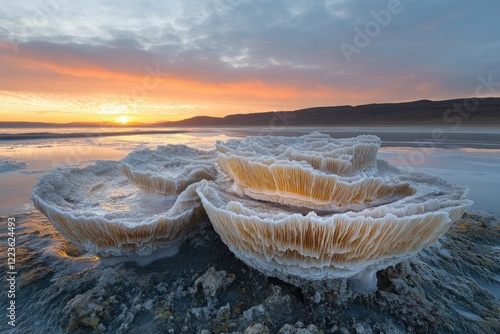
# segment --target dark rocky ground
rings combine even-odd
[[[17,326],[11,329],[3,314],[0,329],[4,333],[279,333],[500,333],[500,227],[495,217],[477,213],[466,213],[437,244],[412,258],[378,273],[378,290],[371,294],[354,293],[344,280],[319,283],[297,282],[298,287],[264,276],[236,259],[210,227],[206,227],[200,234],[185,242],[176,256],[157,260],[144,266],[131,262],[104,265],[95,258],[87,257],[61,237],[39,212],[16,215],[17,267]],[[2,258],[6,259],[6,233],[2,230]],[[0,300],[4,314],[8,300],[4,292]],[[0,278],[4,283],[7,270],[3,269]],[[5,231],[7,217],[0,217]]]

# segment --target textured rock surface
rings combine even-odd
[[[234,281],[234,275],[229,275],[224,271],[216,271],[214,267],[212,267],[207,270],[207,272],[200,277],[195,281],[195,286],[201,285],[206,298],[211,299],[217,295],[218,290],[226,288],[230,284]]]
[[[125,262],[108,268],[95,259],[87,257],[63,238],[39,212],[15,216],[17,223],[16,231],[19,291],[16,297],[18,321],[16,333],[212,333],[242,333],[253,328],[266,328],[272,333],[410,333],[500,333],[500,263],[500,228],[496,218],[482,214],[468,213],[451,227],[438,243],[403,262],[378,273],[378,291],[370,295],[352,291],[344,279],[314,283],[298,280],[291,285],[276,279],[266,277],[237,260],[211,229],[207,227],[196,237],[185,242],[176,256],[155,261],[145,267]],[[205,294],[199,282],[210,273],[224,273],[229,280],[234,276],[232,283],[219,285],[215,296]],[[0,304],[6,305],[6,296],[2,294]],[[5,321],[0,326],[0,332],[7,330]],[[5,280],[5,271],[0,271],[0,279]],[[7,257],[3,247],[1,256]],[[0,217],[3,222],[8,217]]]

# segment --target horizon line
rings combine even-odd
[[[291,110],[277,110],[259,111],[244,113],[229,114],[224,116],[219,116],[199,115],[173,121],[163,120],[150,123],[146,123],[138,121],[132,121],[124,124],[114,121],[98,121],[94,122],[78,121],[61,123],[57,122],[29,121],[0,121],[0,123],[5,125],[9,124],[18,123],[30,124],[34,123],[41,124],[68,125],[87,126],[92,127],[105,125],[111,127],[118,127],[123,128],[141,126],[148,126],[159,125],[167,123],[178,123],[192,119],[205,117],[215,119],[223,119],[230,116],[239,115],[247,115],[263,113],[282,113],[295,112],[303,110],[322,108],[332,108],[349,107],[353,108],[374,105],[384,105],[407,104],[426,101],[431,102],[446,102],[473,99],[483,100],[500,98],[500,96],[488,96],[486,97],[467,97],[439,100],[421,99],[409,101],[391,102],[377,102],[355,105],[331,105],[315,106]]]

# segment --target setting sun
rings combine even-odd
[[[129,120],[127,116],[120,116],[117,120],[117,122],[123,124],[127,124]]]

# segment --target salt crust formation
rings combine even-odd
[[[126,175],[130,182],[143,189],[165,195],[179,194],[186,189],[189,185],[204,179],[211,180],[216,177],[217,171],[215,167],[216,161],[214,155],[214,151],[204,151],[191,148],[185,145],[171,145],[158,146],[156,150],[144,149],[136,150],[131,153],[121,160],[120,169]]]
[[[381,141],[375,136],[361,136],[349,139],[335,140],[325,135],[315,133],[299,137],[248,137],[243,140],[216,144],[220,166],[224,172],[214,180],[194,183],[201,178],[212,179],[216,176],[214,151],[203,152],[180,145],[160,146],[156,151],[142,150],[133,152],[121,162],[101,161],[83,169],[59,169],[40,178],[33,190],[33,203],[66,238],[88,251],[103,255],[148,254],[159,248],[168,248],[175,254],[181,241],[190,233],[198,229],[205,210],[215,230],[231,251],[246,264],[264,273],[293,283],[297,279],[317,280],[348,277],[355,277],[351,281],[358,290],[372,290],[376,288],[376,272],[412,256],[424,247],[431,245],[447,230],[451,222],[461,217],[472,202],[465,198],[468,189],[422,173],[406,173],[375,157]],[[143,189],[169,195],[162,195],[138,189],[136,185]]]
[[[423,248],[432,244],[447,230],[451,222],[461,217],[471,202],[465,198],[467,189],[447,182],[439,178],[419,173],[404,174],[384,161],[379,160],[375,168],[391,171],[398,182],[406,183],[415,190],[412,194],[389,203],[359,211],[351,211],[342,213],[305,211],[301,208],[286,206],[244,198],[230,190],[229,181],[209,182],[203,181],[197,191],[216,231],[234,254],[248,265],[266,274],[287,281],[296,278],[315,280],[356,276],[353,282],[359,290],[372,290],[376,288],[376,271],[397,263],[413,255]]]
[[[143,191],[132,185],[120,171],[119,162],[109,161],[97,161],[95,164],[82,169],[56,169],[53,173],[40,177],[34,188],[32,196],[35,207],[43,213],[59,231],[64,236],[75,244],[92,253],[104,255],[121,255],[132,254],[147,255],[160,248],[169,248],[172,255],[176,253],[181,241],[191,232],[197,229],[204,212],[196,192],[196,184],[189,186],[179,195],[163,196]]]
[[[243,140],[230,140],[225,143],[217,142],[218,156],[221,168],[234,180],[234,190],[252,198],[265,201],[270,201],[286,205],[301,206],[316,210],[342,211],[361,210],[367,207],[376,206],[413,194],[415,191],[408,183],[400,182],[392,177],[390,170],[375,168],[377,151],[380,145],[380,139],[375,136],[360,136],[353,138],[335,140],[328,136],[316,132],[302,137],[248,137]]]
[[[357,172],[373,168],[376,162],[376,155],[381,142],[379,137],[371,135],[361,135],[353,138],[333,139],[328,135],[314,132],[310,134],[298,137],[270,136],[250,136],[242,140],[232,139],[225,142],[217,141],[216,146],[218,152],[223,156],[234,156],[250,160],[255,159],[267,164],[277,161],[283,160],[305,162],[313,168],[326,173],[344,176],[349,176]],[[219,158],[222,170],[229,172],[225,167],[224,160]]]

